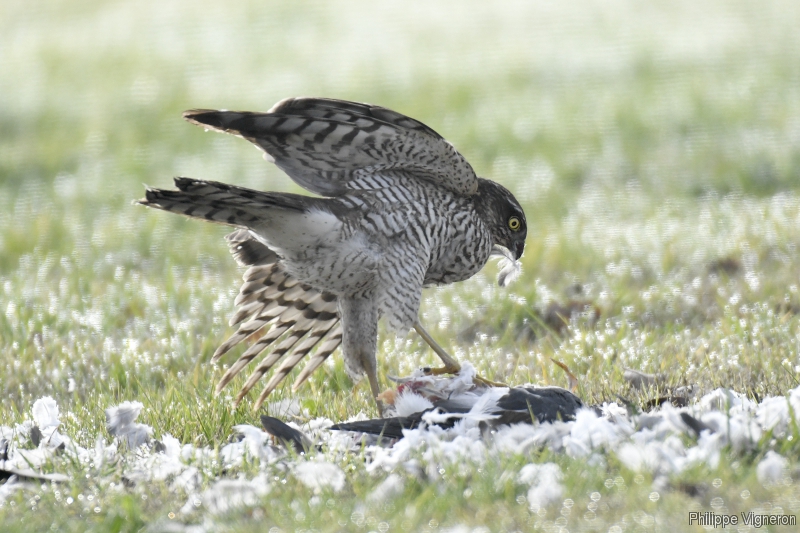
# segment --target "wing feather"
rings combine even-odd
[[[285,378],[296,365],[305,357],[308,352],[304,347],[304,343],[300,343],[286,358],[279,368],[276,369],[271,378],[263,390],[256,403],[261,404],[266,398]],[[307,338],[309,344],[313,347],[319,341],[319,337],[313,335]],[[323,330],[326,334],[330,328]]]
[[[365,178],[387,171],[401,170],[420,179],[428,180],[459,194],[470,195],[477,191],[478,181],[473,169],[462,155],[436,132],[419,121],[382,107],[346,101],[320,98],[291,98],[279,102],[268,113],[203,110],[192,110],[184,112],[184,118],[203,127],[240,136],[260,147],[272,161],[302,187],[325,196],[339,196],[350,190],[374,186],[374,181]]]
[[[341,325],[338,321],[327,333],[320,336],[320,340],[325,339],[316,351],[311,356],[303,369],[292,386],[292,390],[296,391],[310,376],[338,347],[342,341],[342,330]]]
[[[237,230],[226,237],[233,254],[239,263],[249,266],[243,277],[244,281],[235,302],[239,308],[231,320],[231,325],[238,325],[237,331],[218,347],[212,359],[216,361],[233,348],[249,340],[251,344],[227,370],[216,387],[218,393],[261,354],[267,352],[251,374],[236,398],[237,405],[257,382],[279,362],[284,359],[257,400],[256,408],[260,407],[265,399],[306,356],[324,340],[310,358],[294,385],[295,388],[309,377],[341,344],[341,331],[336,297],[300,282],[286,273],[274,252],[251,236],[248,230]]]

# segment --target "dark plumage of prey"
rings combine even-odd
[[[543,423],[574,420],[578,410],[585,407],[582,401],[569,390],[553,386],[547,387],[522,386],[510,388],[492,388],[487,397],[488,401],[480,395],[456,395],[450,398],[435,399],[430,408],[403,416],[396,416],[385,418],[335,424],[329,429],[343,431],[350,431],[378,435],[388,439],[402,439],[404,430],[434,425],[444,428],[452,428],[459,420],[472,418],[482,422],[487,429],[519,423]],[[482,405],[476,413],[475,408],[480,401]],[[429,413],[433,416],[426,420]]]
[[[435,131],[418,121],[380,106],[320,98],[292,98],[281,101],[266,113],[201,110],[186,111],[183,118],[204,128],[229,133],[249,140],[300,186],[322,197],[252,190],[221,183],[181,177],[174,180],[178,190],[148,189],[140,204],[239,228],[227,238],[237,261],[249,267],[236,304],[241,307],[231,321],[240,329],[214,353],[215,360],[246,338],[253,342],[217,385],[219,390],[266,348],[271,347],[237,396],[237,404],[265,373],[283,359],[256,403],[256,407],[313,348],[318,347],[295,382],[295,389],[341,344],[347,373],[356,380],[366,375],[380,410],[376,353],[379,318],[383,317],[390,329],[404,334],[413,326],[443,359],[444,367],[435,371],[457,372],[460,365],[434,342],[418,321],[422,287],[465,281],[478,272],[492,255],[505,256],[508,265],[516,265],[524,249],[527,230],[524,212],[514,196],[502,185],[478,177],[464,157]],[[501,281],[511,270],[501,272]]]

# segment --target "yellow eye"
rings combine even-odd
[[[509,218],[508,222],[508,226],[512,231],[516,231],[519,230],[521,226],[521,222],[519,218],[515,216],[513,216]]]

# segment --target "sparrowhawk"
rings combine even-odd
[[[266,113],[202,110],[185,111],[185,119],[204,128],[233,134],[249,140],[300,186],[322,197],[252,190],[216,182],[176,177],[177,191],[148,188],[141,204],[239,228],[227,237],[232,253],[241,264],[249,266],[235,304],[240,307],[230,323],[240,327],[214,354],[214,361],[246,338],[254,341],[219,381],[218,391],[269,346],[273,347],[258,364],[237,398],[237,402],[282,359],[256,404],[256,408],[314,346],[318,346],[294,384],[295,389],[341,344],[347,373],[355,379],[367,375],[373,396],[379,396],[376,355],[379,318],[383,317],[390,329],[405,333],[413,326],[442,358],[447,371],[457,371],[460,365],[436,344],[417,321],[422,287],[464,281],[478,272],[492,255],[501,255],[514,262],[522,256],[527,230],[524,212],[514,196],[498,183],[477,177],[469,163],[452,145],[423,123],[383,107],[324,98],[292,98],[281,101]]]

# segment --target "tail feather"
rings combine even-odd
[[[145,197],[137,202],[142,205],[227,225],[243,227],[252,227],[265,220],[265,209],[280,209],[301,212],[307,210],[314,199],[287,193],[262,192],[217,182],[178,177],[174,180],[178,190],[170,190],[147,187]]]

